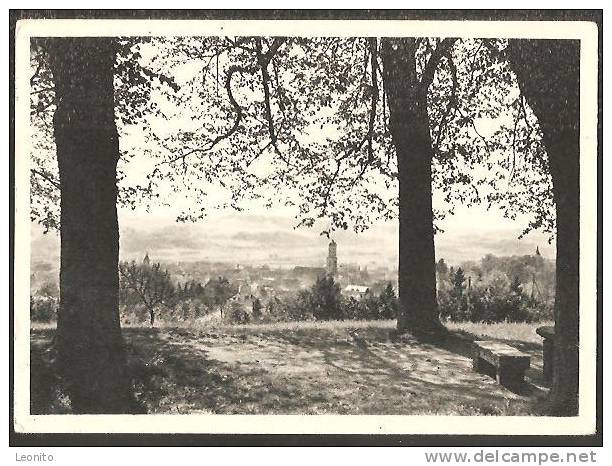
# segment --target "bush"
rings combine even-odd
[[[460,281],[455,281],[451,287],[445,286],[438,288],[438,305],[441,318],[453,321],[466,321],[491,323],[498,322],[532,322],[552,319],[552,309],[544,303],[523,293],[520,281],[515,277],[511,282],[506,275],[498,271],[493,271],[486,276],[477,281],[472,288],[466,289],[460,285]]]
[[[165,312],[160,312],[160,316],[169,315],[175,319],[181,320],[183,321],[194,320],[207,314],[209,310],[199,299],[191,298],[193,299],[186,299],[176,302],[172,310],[165,309]]]
[[[243,307],[240,303],[236,302],[231,302],[229,305],[229,309],[226,314],[226,318],[229,322],[233,323],[244,324],[249,322],[250,318],[249,314]]]
[[[30,305],[30,317],[31,321],[44,322],[48,322],[56,320],[59,301],[57,298],[46,296],[31,296]]]
[[[437,280],[438,306],[442,318],[457,321],[488,322],[533,322],[553,319],[553,301],[550,296],[554,294],[554,262],[543,258],[537,250],[535,255],[529,256],[496,257],[489,254],[478,262],[465,262],[456,270],[452,267],[448,267],[442,259],[436,265]],[[529,292],[523,289],[527,283]]]
[[[340,320],[348,319],[353,320],[370,320],[395,318],[397,313],[397,300],[393,288],[390,284],[384,288],[378,296],[372,293],[367,293],[358,299],[352,296],[342,296],[338,285],[330,278],[321,278],[309,289],[300,291],[296,293],[282,297],[272,297],[267,303],[265,307],[266,312],[259,319],[272,322],[285,321]],[[253,317],[257,317],[254,312]]]
[[[306,321],[315,320],[310,305],[311,301],[310,292],[307,290],[302,290],[296,294],[280,297],[272,297],[268,302],[266,308],[267,312],[265,316],[262,315],[262,319],[274,322],[285,321]]]
[[[362,300],[358,300],[354,297],[345,297],[342,302],[342,306],[344,310],[343,313],[346,319],[355,320],[364,320],[370,318],[368,306]]]
[[[262,318],[262,306],[261,302],[258,297],[254,299],[252,306],[252,314],[253,318],[258,320]]]
[[[398,300],[396,296],[392,285],[389,282],[387,285],[378,297],[377,306],[377,310],[378,310],[376,318],[381,319],[393,319],[397,318],[398,310]]]

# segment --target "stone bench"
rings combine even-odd
[[[541,326],[536,329],[536,333],[543,338],[543,379],[545,383],[550,384],[552,380],[554,357],[554,342],[555,332],[553,326]]]
[[[513,390],[519,389],[524,382],[524,373],[530,366],[530,356],[506,344],[493,341],[474,341],[473,346],[473,367],[475,371],[487,373],[495,377],[498,383]]]

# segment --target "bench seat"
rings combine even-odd
[[[511,389],[518,389],[524,384],[524,373],[530,366],[530,356],[509,345],[494,341],[474,341],[473,346],[473,369],[480,372],[485,372],[488,366],[494,369],[496,381],[500,384]]]

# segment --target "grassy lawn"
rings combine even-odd
[[[540,415],[545,391],[541,386],[541,340],[535,333],[536,324],[448,324],[451,334],[442,341],[428,342],[404,336],[398,339],[394,335],[395,321],[363,322],[348,321],[260,324],[235,326],[221,325],[162,326],[158,328],[131,327],[123,329],[137,396],[150,413],[287,414],[397,414],[484,415]],[[484,338],[504,341],[532,355],[531,368],[527,373],[528,383],[522,393],[514,393],[500,386],[492,378],[472,371],[470,358],[471,340]],[[51,327],[32,328],[31,335],[32,386],[31,413],[69,413],[69,403],[63,395],[52,369]]]

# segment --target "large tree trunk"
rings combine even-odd
[[[432,201],[432,183],[431,168],[433,153],[427,109],[427,85],[423,85],[418,79],[415,60],[416,44],[414,38],[382,39],[383,77],[390,113],[390,129],[397,156],[399,177],[399,301],[398,328],[399,332],[424,333],[436,333],[444,329],[439,320],[436,297],[435,255]]]
[[[570,416],[578,414],[579,330],[579,199],[580,118],[579,85],[580,46],[578,41],[528,40],[515,40],[510,42],[508,49],[509,57],[522,91],[539,121],[548,155],[556,209],[557,240],[555,314],[555,346],[553,380],[550,396],[552,414]]]
[[[64,379],[73,410],[78,413],[122,413],[131,411],[133,403],[119,321],[118,302],[118,262],[119,240],[116,204],[117,197],[116,168],[119,156],[118,136],[114,116],[113,68],[115,59],[114,41],[106,38],[59,38],[48,40],[48,49],[55,86],[57,106],[53,122],[59,170],[61,197],[61,242],[60,305],[57,330],[58,367]]]

